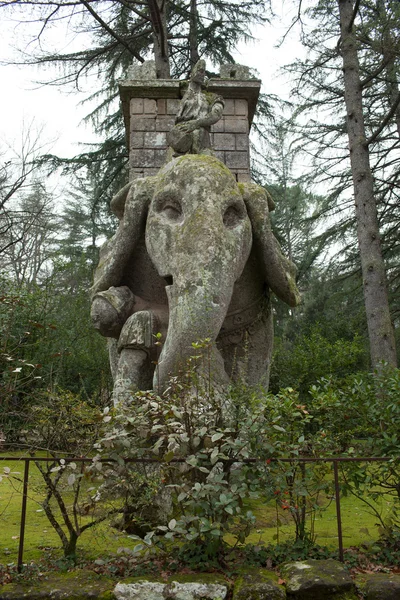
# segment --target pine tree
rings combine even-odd
[[[209,0],[202,2],[195,0],[116,0],[112,2],[105,0],[58,0],[54,1],[32,0],[28,3],[23,0],[5,0],[0,3],[0,7],[29,28],[29,55],[23,52],[17,64],[57,67],[60,75],[48,79],[42,83],[59,86],[84,86],[91,80],[95,80],[95,89],[86,99],[92,108],[87,117],[103,140],[71,160],[64,160],[54,156],[45,156],[43,160],[53,168],[62,167],[66,173],[75,172],[78,167],[89,168],[104,184],[97,190],[105,204],[114,191],[126,183],[126,164],[128,159],[122,118],[118,101],[118,80],[127,76],[128,67],[134,60],[140,63],[154,55],[158,78],[188,77],[194,63],[200,58],[208,59],[212,65],[234,61],[232,53],[239,41],[251,39],[250,26],[267,22],[270,5],[264,0]],[[69,36],[74,35],[74,46],[79,48],[71,52],[60,52],[52,48],[50,38],[45,35],[55,26],[63,26]]]
[[[303,30],[303,42],[309,51],[306,60],[294,62],[288,69],[296,78],[297,109],[294,116],[298,135],[298,144],[311,159],[310,180],[320,182],[328,187],[331,201],[330,210],[342,235],[345,258],[343,269],[361,269],[370,342],[372,366],[377,366],[382,359],[392,365],[396,364],[395,344],[386,288],[384,258],[398,252],[398,244],[393,245],[393,227],[397,227],[399,213],[394,209],[393,200],[398,195],[397,174],[399,169],[397,122],[398,101],[395,94],[398,70],[397,50],[399,35],[393,15],[398,13],[398,7],[390,0],[385,3],[385,21],[373,21],[372,14],[375,18],[377,5],[354,3],[349,0],[325,0],[312,7],[312,31]],[[359,252],[355,253],[350,232],[357,227]],[[357,210],[352,210],[352,190]]]

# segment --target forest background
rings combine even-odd
[[[83,145],[80,154],[66,158],[51,153],[34,125],[25,127],[21,144],[10,148],[4,139],[1,148],[0,195],[1,341],[2,394],[1,427],[6,442],[15,443],[31,426],[33,404],[74,397],[100,407],[108,404],[111,386],[105,343],[90,326],[88,291],[101,244],[116,228],[108,207],[111,196],[127,181],[127,152],[117,94],[117,80],[124,77],[133,59],[140,62],[155,54],[159,77],[187,78],[198,57],[207,58],[211,76],[221,62],[233,62],[239,44],[251,41],[253,28],[266,34],[277,25],[270,4],[260,0],[243,3],[212,0],[205,2],[116,1],[22,2],[0,2],[1,13],[17,22],[15,45],[22,50],[7,61],[41,73],[41,81],[58,89],[85,89],[86,125],[94,128],[96,143]],[[399,258],[398,219],[400,115],[399,68],[399,5],[391,1],[326,1],[289,6],[293,18],[281,42],[291,44],[297,35],[305,56],[284,67],[284,77],[291,83],[290,101],[268,91],[260,100],[253,139],[253,179],[268,188],[277,203],[272,225],[285,253],[296,263],[303,303],[294,311],[275,303],[276,338],[271,391],[289,386],[299,390],[303,399],[321,378],[342,379],[357,372],[378,368],[382,361],[396,367],[395,334],[399,333]],[[72,41],[65,51],[54,48],[54,40],[60,27]],[[62,181],[62,203],[51,189]],[[354,122],[363,124],[362,132],[353,129]]]
[[[290,22],[281,40],[282,48],[296,40],[303,50],[283,70],[291,92],[286,98],[268,89],[260,99],[254,127],[252,155],[252,178],[271,192],[276,204],[272,225],[286,255],[298,265],[297,280],[304,301],[297,309],[289,309],[274,301],[276,338],[270,390],[252,416],[248,408],[259,401],[247,390],[238,390],[239,422],[246,424],[235,438],[200,411],[198,427],[210,465],[200,467],[190,458],[185,463],[204,474],[221,457],[243,458],[253,440],[264,440],[253,449],[256,456],[310,455],[363,453],[370,456],[398,456],[400,445],[399,377],[396,350],[399,345],[399,179],[400,173],[399,2],[392,0],[324,0],[290,5]],[[0,330],[1,334],[0,429],[3,445],[58,452],[90,452],[100,419],[113,426],[108,410],[112,385],[105,342],[90,325],[88,292],[102,241],[113,234],[116,224],[109,210],[110,199],[127,181],[127,151],[118,97],[118,80],[125,77],[129,64],[154,57],[159,77],[187,78],[198,58],[206,58],[211,77],[221,63],[234,62],[239,45],[251,41],[252,31],[267,33],[278,26],[270,4],[261,0],[115,0],[19,0],[0,2],[0,14],[15,22],[15,45],[19,47],[8,61],[19,65],[55,89],[83,90],[86,126],[79,154],[60,156],[34,126],[25,126],[20,145],[3,140],[0,149]],[[197,484],[180,500],[191,520],[199,493],[211,487],[214,492],[202,518],[209,521],[209,529],[198,519],[199,531],[190,532],[181,518],[180,531],[189,541],[202,538],[207,549],[216,535],[222,542],[230,517],[242,504],[241,485],[250,486],[244,479],[231,498],[226,495],[228,481]],[[134,417],[128,413],[122,438],[115,434],[105,451],[113,447],[130,458],[146,451],[169,457],[176,432],[171,430],[170,413],[180,414],[179,395],[166,398],[159,414],[153,414],[158,401],[149,395],[134,418],[151,432],[155,422],[166,434],[144,450],[130,427],[131,445],[127,451],[125,433]],[[304,526],[307,507],[314,501],[300,469],[299,486],[289,473],[280,474],[287,488],[297,537],[308,540]],[[352,473],[352,490],[370,490],[372,480],[398,501],[400,494],[395,463],[386,468]],[[388,521],[381,518],[382,532],[400,554],[399,514],[395,511]],[[50,496],[56,497],[61,475],[67,471],[59,465],[42,473]],[[59,506],[71,539],[60,534],[65,554],[74,553],[78,534]],[[217,506],[222,515],[217,535],[210,518]],[[80,479],[72,472],[67,481],[79,495]],[[57,39],[60,30],[70,43],[60,49]],[[325,483],[324,477],[311,483],[318,492]],[[269,483],[271,498],[276,494],[276,478]],[[173,427],[186,427],[181,415]],[[243,537],[249,524],[243,516]],[[176,520],[167,533],[175,535]],[[121,489],[127,498],[133,489]]]

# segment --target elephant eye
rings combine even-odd
[[[159,197],[156,202],[155,208],[157,212],[169,221],[178,222],[182,221],[183,214],[182,207],[178,199],[172,197],[168,194],[169,195]]]
[[[240,204],[234,204],[229,206],[228,207],[223,216],[223,221],[224,225],[228,228],[233,228],[240,224],[240,223],[245,217],[245,211],[244,207]]]
[[[172,220],[177,221],[181,219],[182,213],[181,207],[176,205],[177,204],[166,203],[163,207],[161,212],[170,220]]]

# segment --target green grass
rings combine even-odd
[[[343,547],[359,546],[364,543],[368,545],[379,538],[377,518],[370,513],[362,501],[352,496],[341,498],[340,506],[341,510]],[[246,541],[253,544],[264,543],[281,543],[294,538],[295,531],[293,521],[288,511],[278,510],[278,518],[273,500],[266,505],[259,502],[252,503],[251,508],[257,518],[256,525],[256,531],[250,534]],[[334,501],[325,500],[321,505],[315,516],[314,531],[316,543],[334,550],[338,548],[338,533],[336,513],[336,505]],[[386,514],[390,508],[390,504],[382,509]],[[281,524],[277,527],[277,517]]]
[[[51,551],[54,558],[62,557],[61,543],[57,534],[49,522],[40,504],[44,493],[43,479],[34,463],[30,463],[30,468],[24,555],[24,562],[37,561],[47,551]],[[24,468],[24,461],[12,462],[0,461],[0,474],[4,467],[9,467],[14,474],[11,478],[4,478],[0,483],[0,564],[16,563],[18,554],[22,497],[22,479]],[[276,502],[264,503],[260,501],[253,501],[250,505],[257,518],[256,527],[245,543],[259,544],[283,542],[294,538],[294,525],[288,510],[278,509],[279,528],[277,525]],[[369,513],[363,502],[353,496],[341,498],[343,541],[345,547],[369,544],[378,538],[377,518]],[[85,557],[94,559],[116,553],[120,547],[131,548],[138,543],[111,526],[109,520],[84,532],[78,542],[78,553],[84,553]],[[325,545],[333,550],[337,549],[338,539],[335,502],[326,498],[324,494],[320,494],[319,509],[316,514],[315,523],[316,542],[321,545]],[[64,494],[67,504],[71,504],[73,498],[71,490],[65,489]],[[390,509],[390,503],[383,499],[384,505],[380,507],[386,514]],[[80,522],[85,523],[91,516],[80,516]],[[228,536],[226,541],[234,543],[234,537]]]
[[[51,550],[54,557],[62,557],[61,541],[58,535],[50,523],[40,503],[44,496],[44,486],[43,479],[35,464],[31,461],[30,466],[25,536],[24,541],[24,562],[36,561],[47,551]],[[15,461],[9,462],[2,460],[0,464],[0,475],[5,467],[9,467],[12,472],[11,476],[0,481],[0,563],[16,563],[18,555],[22,498],[22,483],[24,468],[24,462]],[[110,522],[106,521],[95,527],[84,531],[78,543],[78,551],[84,551],[91,559],[108,553],[116,552],[121,546],[132,545],[126,535],[111,527]],[[72,504],[73,496],[71,492],[66,490],[63,495],[68,506]],[[79,523],[85,523],[90,520],[90,516],[80,516]]]

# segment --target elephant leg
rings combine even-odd
[[[123,348],[119,354],[118,365],[114,383],[112,398],[115,407],[122,406],[127,406],[132,400],[132,395],[139,390],[151,389],[154,367],[151,363],[148,353],[144,350],[131,348]]]
[[[128,405],[132,400],[132,395],[137,391],[151,389],[154,372],[154,364],[156,357],[155,334],[159,328],[158,320],[152,311],[138,311],[129,317],[123,327],[118,342],[118,364],[114,381],[113,400],[115,406]]]
[[[273,343],[273,322],[272,311],[268,310],[261,315],[254,323],[244,328],[219,337],[217,340],[217,344],[223,357],[226,371],[233,381],[246,383],[248,385],[261,385],[268,390]]]

